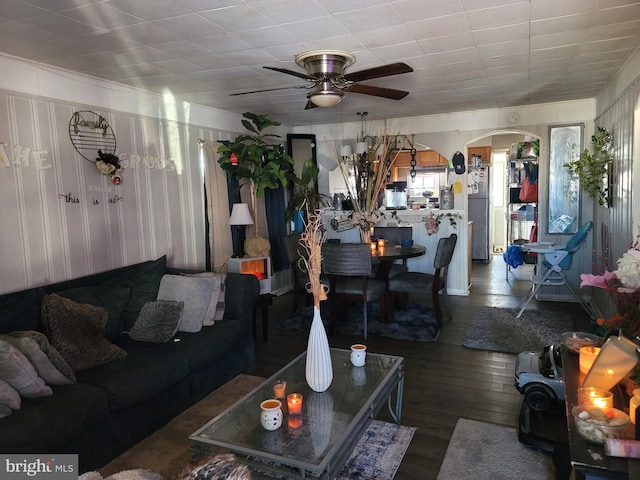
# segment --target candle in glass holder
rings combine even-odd
[[[277,380],[273,387],[273,389],[275,398],[279,399],[283,399],[285,398],[286,390],[286,381],[282,380]]]
[[[587,406],[587,405],[596,407],[600,409],[613,409],[613,393],[610,391],[595,387],[580,387],[578,390],[578,402],[579,406]]]
[[[302,394],[298,393],[292,393],[287,396],[288,411],[290,415],[300,415],[302,408],[302,403],[303,399]]]
[[[372,241],[371,244],[371,251],[373,255],[376,252],[377,248],[377,241]]]
[[[384,248],[385,244],[385,239],[383,238],[378,238],[377,242],[377,246],[379,250],[380,249]]]
[[[587,374],[593,364],[601,349],[600,347],[588,346],[582,346],[579,351],[579,367],[581,372]]]

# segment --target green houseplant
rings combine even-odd
[[[311,157],[304,161],[300,177],[296,176],[292,168],[290,172],[288,179],[292,187],[292,192],[287,205],[286,212],[286,218],[290,220],[294,218],[295,212],[299,210],[305,211],[306,210],[313,212],[320,208],[324,200],[328,198],[326,195],[320,194],[317,190],[317,184],[319,169]]]
[[[612,141],[612,137],[608,129],[601,127],[597,127],[597,133],[591,136],[591,141],[593,148],[593,154],[587,148],[582,152],[577,160],[564,164],[569,170],[578,176],[582,186],[590,196],[597,199],[599,204],[605,206],[610,204],[609,190],[607,178],[611,162],[609,151]]]
[[[219,146],[218,151],[221,155],[218,162],[227,175],[238,180],[241,186],[247,184],[251,190],[254,215],[257,210],[257,198],[263,196],[266,188],[274,189],[287,184],[289,173],[292,169],[293,159],[286,153],[285,148],[281,143],[271,143],[281,137],[277,134],[265,133],[264,130],[270,127],[279,126],[279,122],[272,121],[264,115],[247,112],[243,114],[242,124],[250,133],[239,135],[231,142]],[[258,222],[256,222],[255,238],[246,240],[245,247],[247,253],[269,251],[269,240],[259,237]]]

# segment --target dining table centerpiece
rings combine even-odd
[[[377,136],[365,135],[358,143],[356,152],[349,155],[340,156],[335,152],[335,159],[344,181],[348,195],[352,202],[353,208],[349,218],[352,226],[359,228],[361,243],[369,243],[374,226],[378,224],[384,215],[381,207],[383,202],[385,185],[391,181],[391,174],[393,166],[401,150],[411,148],[406,135],[396,134],[388,134],[385,121],[384,134]]]

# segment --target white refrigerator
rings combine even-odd
[[[489,220],[490,186],[489,167],[482,167],[480,168],[470,168],[468,175],[474,179],[472,189],[473,193],[469,193],[468,198],[468,210],[469,220],[473,222],[472,229],[472,260],[487,263],[490,261],[489,239]]]

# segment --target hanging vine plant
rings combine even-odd
[[[578,176],[582,186],[590,196],[597,199],[599,205],[606,206],[610,205],[610,198],[609,179],[612,160],[609,152],[612,144],[612,136],[609,130],[603,127],[597,127],[597,132],[591,138],[593,153],[586,149],[582,152],[577,160],[564,164],[570,171]]]

